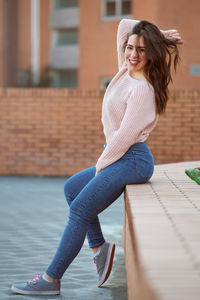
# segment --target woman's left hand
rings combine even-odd
[[[183,44],[183,41],[178,31],[176,30],[164,30],[166,31],[162,31],[162,32],[165,37],[165,38],[173,40],[178,44]]]

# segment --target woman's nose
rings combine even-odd
[[[131,56],[131,58],[137,57],[138,53],[137,53],[136,49],[132,49]]]

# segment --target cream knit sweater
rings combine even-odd
[[[147,81],[137,80],[133,78],[128,74],[124,56],[123,45],[127,35],[131,29],[137,22],[136,20],[122,19],[119,25],[117,35],[117,46],[119,71],[118,72],[111,81],[105,93],[102,108],[102,120],[104,133],[107,145],[97,162],[96,167],[97,172],[98,172],[120,159],[133,144],[145,141],[155,126],[158,118],[156,114],[155,97],[153,87]]]

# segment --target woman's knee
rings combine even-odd
[[[78,195],[82,188],[81,184],[79,179],[80,173],[78,173],[70,177],[65,181],[64,186],[64,193],[66,200],[69,205],[71,205],[72,202],[77,195]]]
[[[87,184],[95,175],[96,168],[95,167],[91,167],[91,168],[86,169],[72,176],[67,179],[64,185],[64,191],[65,197],[69,205],[71,205],[71,203],[74,199]]]
[[[69,206],[70,206],[72,202],[74,197],[73,196],[72,188],[70,182],[71,181],[69,177],[65,182],[64,185],[64,194],[67,202]]]

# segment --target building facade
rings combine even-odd
[[[200,58],[199,51],[200,41],[197,37],[196,31],[200,24],[199,14],[200,10],[200,1],[196,0],[189,2],[185,0],[172,1],[154,0],[51,0],[0,0],[0,87],[51,86],[61,88],[74,88],[87,90],[105,88],[117,70],[116,35],[118,23],[123,18],[145,19],[155,23],[160,29],[179,29],[185,43],[181,48],[181,63],[174,81],[175,88],[199,88],[200,72]]]

